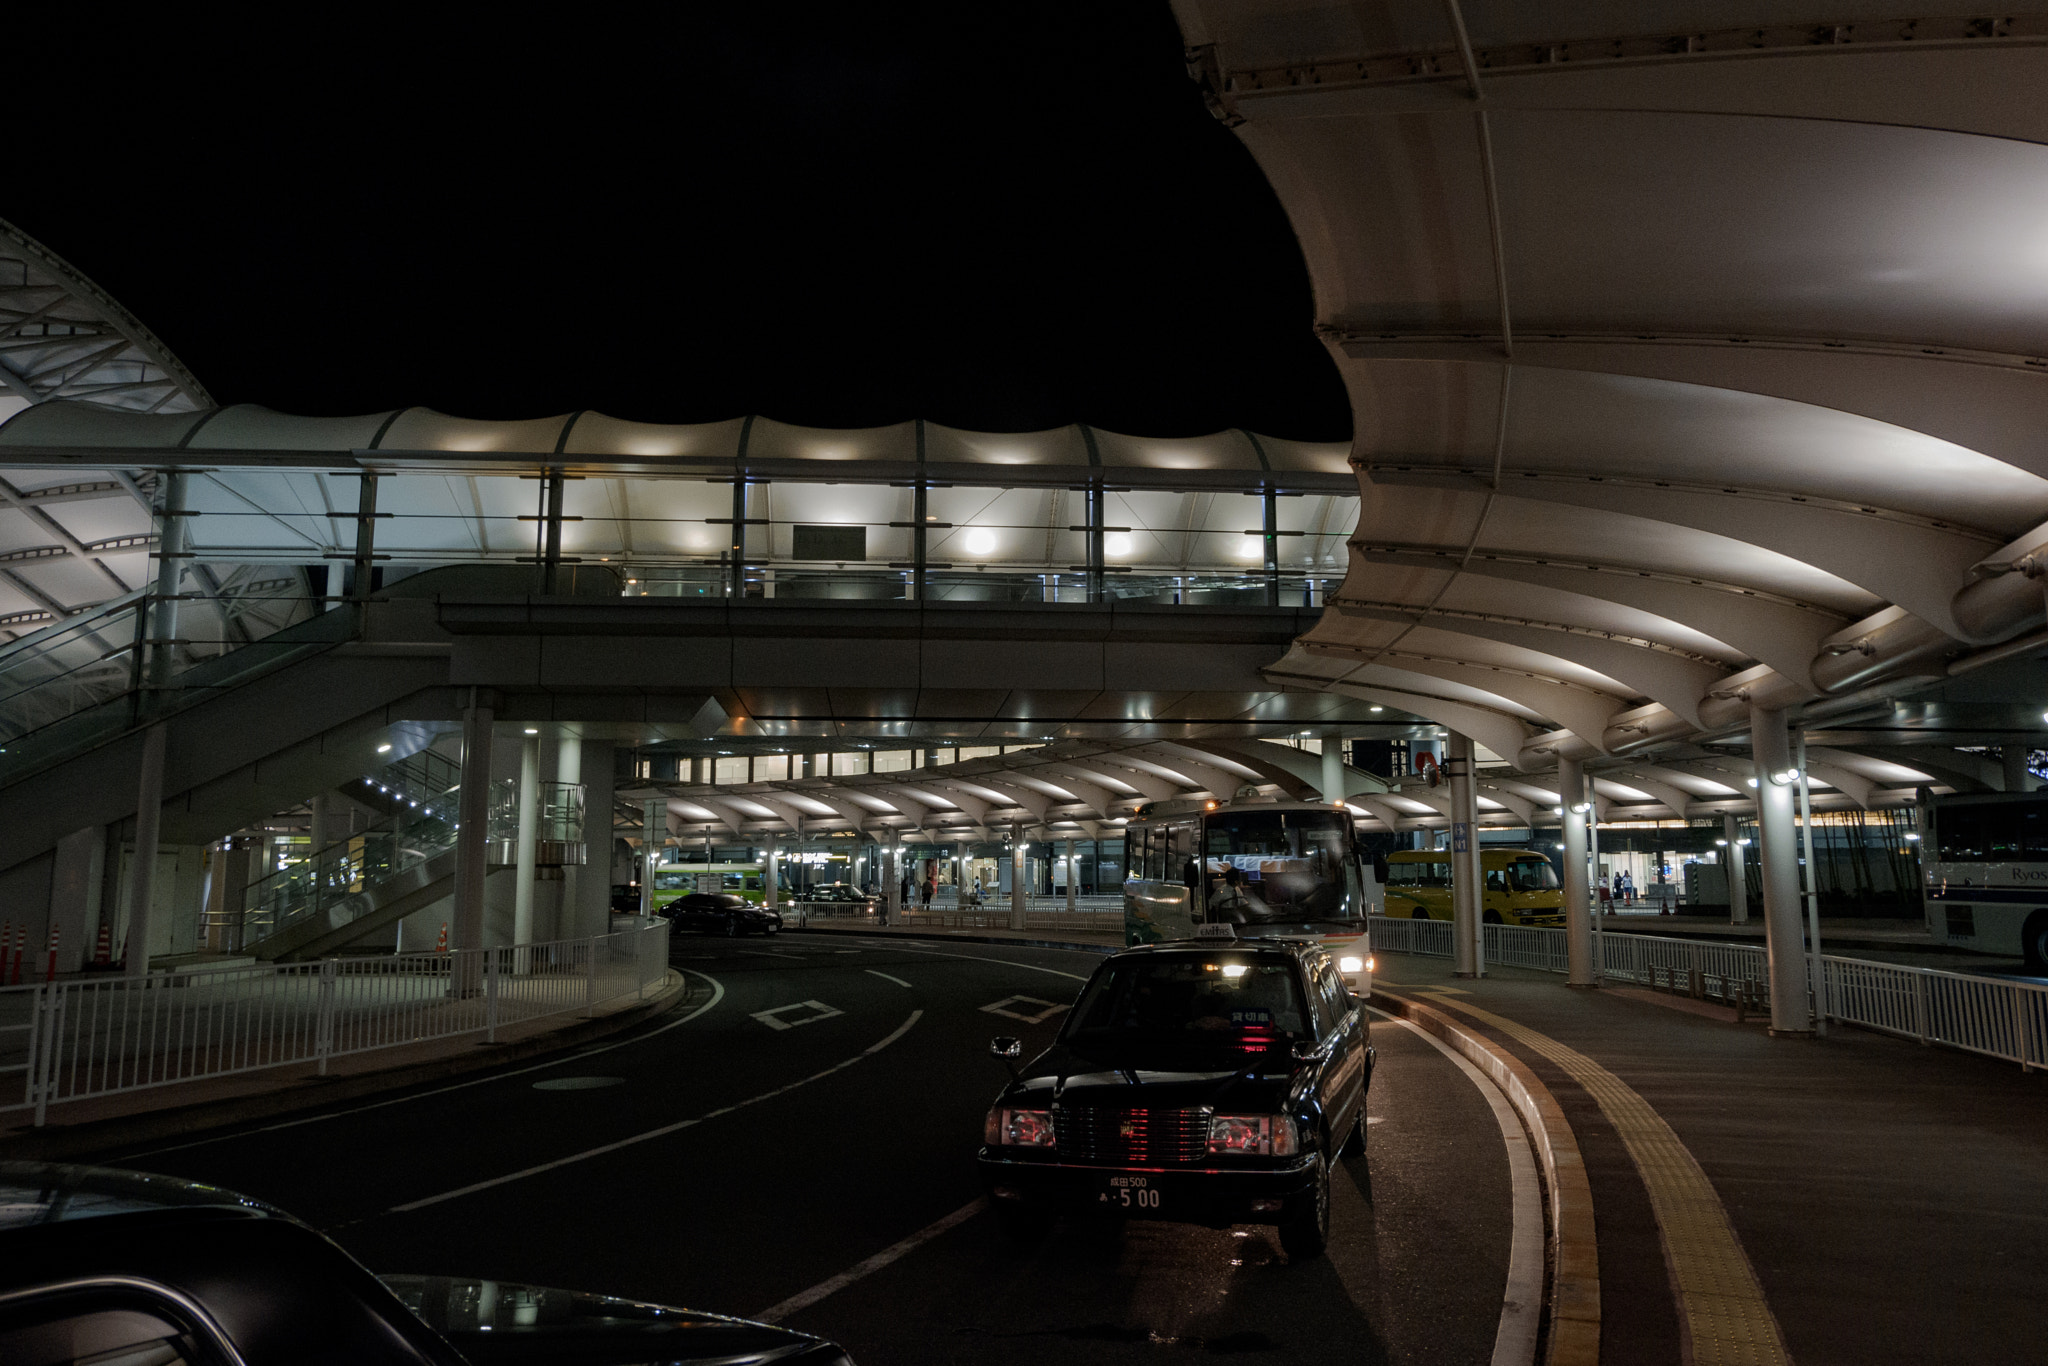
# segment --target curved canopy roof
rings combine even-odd
[[[1399,701],[1536,766],[1744,724],[1747,705],[1794,706],[1942,677],[1959,657],[2041,626],[2035,552],[2048,538],[2048,149],[2048,17],[1895,19],[1875,4],[1838,3],[1815,25],[1810,7],[1773,2],[1744,9],[1764,26],[1728,30],[1721,5],[1421,3],[1417,0],[1175,0],[1195,77],[1268,174],[1296,228],[1315,287],[1317,323],[1352,395],[1361,510],[1342,596],[1272,674],[1283,680]]]

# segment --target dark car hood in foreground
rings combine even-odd
[[[404,1303],[474,1363],[574,1363],[578,1366],[626,1366],[630,1363],[775,1363],[779,1366],[824,1366],[848,1361],[841,1348],[825,1340],[745,1320],[577,1292],[498,1281],[413,1275],[387,1275],[380,1277]]]
[[[1251,1113],[1279,1111],[1294,1088],[1297,1065],[1286,1051],[1250,1055],[1205,1049],[1167,1052],[1154,1048],[1140,1050],[1074,1049],[1058,1043],[1034,1060],[1005,1092],[1005,1101],[1021,1105],[1084,1105],[1117,1108],[1177,1109],[1210,1106]]]

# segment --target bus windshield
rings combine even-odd
[[[1254,808],[1213,814],[1205,820],[1203,862],[1207,886],[1207,906],[1211,918],[1243,923],[1308,922],[1352,919],[1357,913],[1346,882],[1349,831],[1347,818],[1338,811],[1264,810]]]
[[[1941,862],[2048,862],[2048,800],[2022,798],[1937,805],[1935,819],[1938,856]]]
[[[1517,859],[1507,865],[1506,876],[1510,890],[1517,892],[1529,892],[1559,889],[1560,885],[1555,869],[1548,859]]]

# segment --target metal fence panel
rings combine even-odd
[[[2048,986],[1823,954],[1829,1020],[2020,1063],[2026,1069],[2048,1067]],[[1738,984],[1761,984],[1768,980],[1768,950],[1756,944],[1604,933],[1596,937],[1605,978],[1649,986],[1700,983],[1704,994],[1729,1000]],[[1562,973],[1567,970],[1565,930],[1485,924],[1482,929],[1488,963]],[[1451,922],[1374,917],[1371,932],[1374,951],[1451,958]]]
[[[50,1104],[312,1061],[324,1072],[329,1058],[478,1032],[572,1012],[584,1012],[628,994],[640,996],[667,971],[668,922],[657,920],[649,926],[588,939],[458,952],[154,973],[142,978],[105,977],[0,989],[0,1112],[34,1108],[40,1125]]]

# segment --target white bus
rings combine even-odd
[[[1369,875],[1357,855],[1351,814],[1339,806],[1246,798],[1226,803],[1190,799],[1146,804],[1124,827],[1128,877],[1124,885],[1126,943],[1133,945],[1194,937],[1201,924],[1229,924],[1235,934],[1316,938],[1324,941],[1349,989],[1361,997],[1370,996],[1372,964],[1367,928]]]
[[[2048,792],[1942,796],[1923,808],[1922,864],[1927,927],[1932,938],[1992,954],[2022,956],[2034,971],[2048,971]]]

